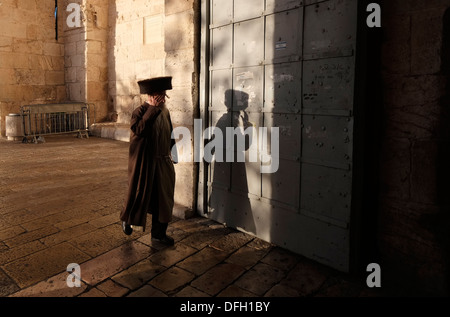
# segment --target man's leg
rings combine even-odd
[[[152,227],[151,234],[152,240],[155,240],[163,243],[169,245],[174,245],[174,239],[169,236],[167,236],[166,232],[168,227],[168,223],[161,223],[159,220],[159,212],[155,210],[152,214]]]

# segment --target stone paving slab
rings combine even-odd
[[[35,253],[30,254],[2,266],[2,270],[9,276],[22,288],[29,286],[45,279],[49,278],[65,269],[69,263],[81,263],[91,258],[86,254],[77,249],[68,243],[63,243],[58,245],[44,249]],[[60,264],[64,262],[64,266]]]
[[[111,278],[116,284],[121,285],[131,290],[135,290],[144,285],[148,282],[153,278],[161,273],[167,269],[167,268],[152,262],[148,259],[145,259],[132,266],[125,270],[115,275]]]
[[[131,241],[102,255],[81,264],[82,280],[89,285],[95,285],[115,274],[148,257],[151,252],[151,248],[143,244],[136,241]]]

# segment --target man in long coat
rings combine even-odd
[[[172,89],[171,77],[158,77],[138,82],[141,94],[148,94],[148,101],[133,111],[130,126],[131,130],[129,152],[128,175],[128,182],[129,186],[125,206],[120,215],[123,230],[125,234],[130,235],[134,228],[138,227],[145,231],[147,213],[152,213],[152,227],[151,231],[152,239],[170,245],[174,245],[174,240],[165,233],[172,216],[174,201],[175,172],[171,154],[171,150],[175,143],[171,136],[173,129],[169,111],[165,104],[166,90]]]

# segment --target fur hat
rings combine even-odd
[[[149,79],[138,81],[138,84],[140,89],[140,93],[143,94],[152,94],[156,92],[159,92],[172,89],[172,82],[171,84],[172,77],[168,76],[166,77],[157,77]]]

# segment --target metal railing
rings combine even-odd
[[[74,103],[40,104],[36,105],[28,105],[22,106],[20,110],[23,121],[23,127],[24,137],[22,142],[27,144],[29,140],[38,143],[38,141],[45,142],[44,135],[51,135],[73,133],[77,133],[79,138],[84,137],[89,138],[90,116],[91,108],[95,110],[94,105],[88,103],[76,102]]]

